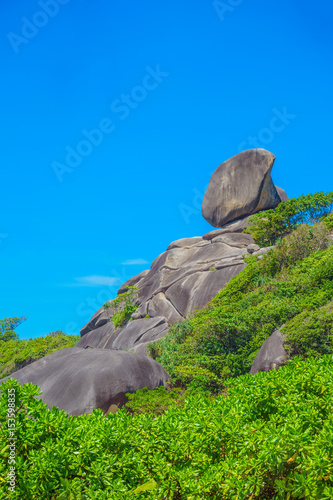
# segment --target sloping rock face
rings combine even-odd
[[[262,210],[274,208],[281,202],[281,198],[271,178],[271,171],[275,160],[275,156],[267,150],[261,149],[253,149],[244,151],[224,162],[216,169],[211,178],[202,202],[202,212],[203,216],[209,223],[215,227],[221,227],[229,222]]]
[[[125,349],[136,353],[145,354],[148,343],[153,342],[165,336],[170,325],[178,321],[182,321],[193,311],[203,308],[224,286],[230,279],[238,274],[246,266],[242,257],[247,253],[247,247],[254,243],[251,235],[240,233],[247,223],[247,219],[238,221],[234,224],[221,230],[206,234],[202,237],[186,238],[172,242],[165,251],[155,259],[150,269],[133,278],[120,287],[118,294],[126,291],[126,286],[132,286],[135,282],[138,289],[136,302],[139,307],[133,316],[135,319],[116,329],[107,317],[111,317],[113,313],[113,307],[105,311],[102,307],[83,328],[80,333],[82,337],[76,347],[97,347],[107,349]]]
[[[158,386],[165,385],[169,377],[167,373],[158,363],[147,357],[120,351],[72,347],[58,350],[16,372],[10,376],[21,383],[32,383],[38,385],[44,393],[40,396],[49,408],[56,406],[72,415],[91,413],[93,409],[100,408],[106,413],[113,412],[126,403],[126,393],[132,393],[139,389],[146,387],[151,390]],[[7,380],[8,376],[0,382]]]
[[[261,371],[267,372],[273,369],[277,369],[285,364],[287,360],[287,353],[283,346],[283,342],[284,338],[280,330],[276,330],[263,344],[257,354],[251,367],[250,374],[254,375],[255,374]]]
[[[89,347],[105,349],[124,350],[129,350],[141,354],[145,354],[148,343],[155,341],[165,336],[168,328],[168,324],[165,317],[159,316],[152,318],[144,318],[131,321],[122,327],[115,328],[113,323],[111,322],[90,332],[82,337],[80,341],[75,346],[83,348]]]

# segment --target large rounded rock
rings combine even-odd
[[[202,212],[203,216],[209,223],[215,227],[221,227],[227,223],[262,210],[274,208],[282,201],[275,187],[271,178],[271,171],[275,160],[275,156],[267,150],[261,149],[253,149],[244,151],[224,162],[216,169],[211,178],[202,202]]]
[[[126,403],[126,393],[132,393],[139,389],[146,387],[151,390],[166,383],[169,377],[168,373],[156,362],[147,357],[122,351],[72,347],[61,349],[41,359],[10,375],[10,378],[14,378],[21,383],[32,383],[40,387],[43,393],[41,397],[50,409],[53,405],[73,416],[87,413],[91,413],[93,409],[99,408],[106,412],[114,411]],[[7,380],[9,376],[2,380]]]

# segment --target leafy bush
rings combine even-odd
[[[80,340],[80,336],[72,335],[67,335],[62,332],[59,331],[50,333],[45,336],[27,340],[12,340],[0,343],[0,379],[35,361],[59,349],[66,347],[72,347]]]
[[[285,347],[291,356],[299,355],[304,356],[310,355],[315,356],[319,356],[326,353],[332,353],[333,337],[333,300],[326,305],[312,311],[306,310],[291,319],[283,329],[283,333],[286,337]]]
[[[2,341],[6,342],[12,340],[14,340],[18,338],[18,334],[14,332],[14,329],[27,319],[26,317],[13,317],[11,318],[5,318],[1,320],[0,321],[0,341]]]
[[[327,229],[320,223],[313,226],[301,225],[259,261],[253,256],[247,259],[248,265],[241,273],[230,281],[204,309],[182,324],[172,326],[165,338],[158,340],[149,347],[150,355],[165,367],[172,377],[172,384],[185,388],[189,385],[215,393],[223,390],[225,379],[229,377],[248,373],[255,356],[262,344],[275,330],[285,324],[288,335],[288,345],[292,356],[298,353],[305,357],[313,355],[314,350],[319,354],[333,353],[332,337],[325,336],[325,341],[312,340],[310,335],[300,352],[301,334],[299,328],[292,336],[289,321],[301,314],[302,321],[333,299],[333,249],[327,236]],[[327,321],[324,314],[318,314],[318,333],[327,331]]]
[[[116,327],[123,325],[123,324],[131,319],[131,315],[137,310],[138,306],[139,305],[130,304],[126,304],[123,309],[119,310],[116,311],[113,315],[111,319]]]
[[[326,193],[320,192],[313,195],[309,194],[305,196],[303,195],[297,198],[290,199],[281,203],[274,209],[260,212],[254,215],[250,219],[251,226],[243,231],[251,234],[256,242],[261,246],[266,246],[273,245],[279,237],[285,236],[299,225],[304,223],[311,224],[318,222],[332,212],[333,208],[333,192]]]
[[[114,323],[115,327],[117,327],[122,325],[126,322],[130,320],[133,313],[138,307],[138,305],[134,303],[136,299],[138,292],[138,288],[135,286],[127,286],[128,291],[118,295],[115,299],[106,302],[103,306],[104,309],[108,309],[113,308],[115,309],[111,318],[109,319]]]
[[[321,220],[329,229],[332,229],[333,227],[333,214],[330,214],[330,215],[326,217],[322,217]]]
[[[126,409],[135,414],[141,414],[146,413],[153,416],[162,415],[171,406],[183,406],[186,392],[180,388],[167,389],[162,386],[150,391],[145,388],[139,390],[134,393],[127,393],[128,402],[126,404]]]
[[[325,356],[321,359],[310,358],[304,361],[296,358],[287,366],[270,372],[243,376],[228,381],[228,393],[212,399],[201,395],[188,396],[180,407],[174,404],[162,415],[137,414],[129,416],[123,408],[115,414],[103,415],[101,410],[94,410],[92,414],[72,417],[57,409],[47,410],[42,401],[34,397],[39,390],[30,384],[22,386],[12,379],[1,386],[0,419],[4,424],[7,418],[9,390],[16,389],[15,413],[16,457],[16,493],[8,492],[7,479],[9,448],[5,445],[0,452],[0,480],[2,484],[2,498],[29,500],[35,499],[52,500],[62,499],[123,500],[134,498],[145,500],[185,499],[246,500],[283,500],[297,498],[304,500],[330,500],[333,496],[333,360],[332,356]],[[5,444],[9,433],[6,424],[0,427],[1,438]]]
[[[302,224],[298,226],[297,230],[292,231],[289,235],[280,241],[277,245],[277,249],[274,253],[274,256],[277,262],[277,269],[287,268],[294,265],[298,261],[303,259],[309,256],[318,250],[327,249],[332,243],[330,232],[326,225],[321,222],[311,226],[307,224]]]

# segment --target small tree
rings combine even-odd
[[[1,320],[0,321],[0,341],[5,341],[14,340],[18,339],[18,334],[14,332],[14,329],[22,323],[28,318],[26,317],[14,317],[10,318],[5,318]]]

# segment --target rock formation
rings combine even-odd
[[[284,191],[279,188],[280,195],[271,178],[271,171],[276,157],[271,153],[263,149],[253,149],[244,151],[224,162],[216,169],[211,178],[203,200],[202,209],[203,217],[211,224],[215,227],[221,227],[229,222],[265,209],[275,208],[282,200],[285,195]]]
[[[112,405],[120,406],[124,403],[126,392],[132,392],[144,387],[152,388],[166,383],[169,376],[159,364],[147,357],[147,345],[165,336],[170,325],[178,321],[182,321],[192,312],[202,308],[235,276],[246,267],[242,255],[250,253],[260,259],[270,248],[259,248],[254,242],[251,235],[242,233],[247,226],[250,215],[260,210],[272,208],[288,197],[283,190],[274,186],[271,177],[271,171],[275,158],[273,154],[261,148],[243,152],[226,161],[214,172],[204,197],[202,209],[204,217],[214,226],[219,228],[201,236],[180,239],[171,243],[164,252],[155,259],[150,268],[127,281],[120,287],[118,294],[126,293],[128,286],[137,288],[136,304],[138,308],[129,321],[117,327],[111,320],[120,304],[110,301],[107,308],[101,307],[81,330],[81,339],[75,348],[61,349],[10,375],[22,383],[31,382],[40,386],[43,391],[43,400],[50,406],[55,405],[75,415],[88,412],[95,408],[101,408],[107,413]],[[278,345],[280,332],[276,332],[263,345],[252,366],[251,373],[268,369],[282,362],[283,354]]]
[[[127,287],[136,283],[138,294],[136,302],[139,307],[134,315],[135,319],[120,327],[114,329],[108,318],[115,309],[111,308],[106,310],[102,307],[81,330],[82,339],[78,342],[77,347],[101,347],[107,349],[127,349],[140,354],[145,354],[148,343],[153,342],[166,335],[168,326],[178,321],[183,321],[190,312],[203,308],[224,286],[230,279],[238,274],[245,266],[243,255],[247,253],[248,246],[254,243],[251,235],[233,231],[241,231],[242,223],[235,227],[225,228],[223,234],[214,231],[201,237],[186,238],[171,243],[166,250],[153,262],[149,271],[140,274],[137,279],[133,278],[126,283],[120,288],[118,293],[122,293]]]

